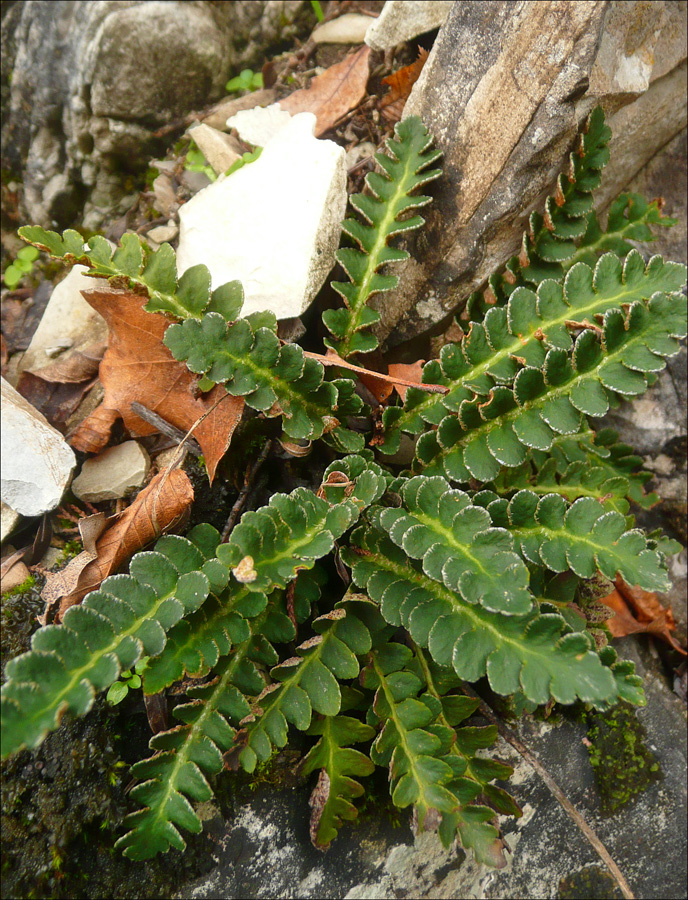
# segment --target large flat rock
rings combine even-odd
[[[462,308],[467,297],[516,252],[531,209],[541,209],[545,196],[551,192],[580,125],[593,107],[602,104],[612,130],[611,159],[594,200],[602,207],[623,190],[645,163],[685,126],[686,13],[676,3],[553,2],[500,2],[455,3],[406,105],[404,115],[420,115],[444,153],[444,175],[432,188],[437,200],[427,211],[427,226],[411,243],[412,258],[402,271],[398,288],[377,301],[382,317],[379,335],[393,345],[421,333]]]

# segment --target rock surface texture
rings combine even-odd
[[[104,451],[97,456],[84,462],[80,473],[71,486],[73,493],[82,500],[95,503],[124,497],[133,490],[143,484],[150,468],[150,460],[145,450],[135,441],[127,441]]]
[[[245,294],[244,315],[260,310],[272,310],[279,319],[297,316],[304,312],[322,285],[333,264],[346,204],[345,150],[332,142],[314,139],[315,115],[303,112],[291,118],[266,145],[258,159],[201,191],[180,209],[180,236],[177,261],[179,272],[203,261],[210,267],[213,288],[237,278],[242,282]]]
[[[444,152],[444,176],[435,191],[436,201],[428,211],[428,226],[409,248],[413,257],[403,269],[397,290],[378,299],[382,320],[379,333],[391,346],[430,328],[461,307],[469,294],[516,251],[531,209],[541,207],[546,193],[550,193],[580,124],[594,106],[602,104],[614,135],[610,148],[612,158],[595,201],[602,207],[620,192],[653,155],[685,127],[686,30],[685,5],[678,3],[553,2],[455,2],[405,107],[404,115],[420,115]]]
[[[3,13],[3,158],[24,181],[22,217],[27,221],[47,226],[67,227],[87,204],[85,226],[96,230],[113,206],[126,210],[136,197],[127,193],[125,175],[143,167],[156,147],[154,131],[174,118],[203,107],[222,96],[227,78],[244,65],[258,62],[270,45],[294,35],[293,22],[303,6],[302,2],[268,2],[264,0],[230,3],[120,0],[54,0],[50,3],[24,0]]]
[[[2,472],[2,501],[17,513],[27,516],[38,516],[57,507],[65,490],[69,483],[76,460],[73,452],[56,429],[2,378],[2,413],[3,425],[1,434],[3,467]]]
[[[369,26],[365,38],[366,43],[376,50],[389,50],[402,43],[441,26],[446,21],[452,6],[452,0],[388,0],[378,18]]]

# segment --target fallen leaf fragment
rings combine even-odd
[[[85,300],[107,320],[110,341],[100,366],[100,377],[105,393],[103,404],[85,420],[71,437],[72,447],[93,453],[106,445],[118,413],[131,436],[138,437],[153,434],[157,429],[132,412],[131,402],[139,402],[185,433],[191,429],[203,452],[211,483],[218,464],[224,454],[243,412],[245,402],[243,398],[230,396],[220,384],[207,394],[195,396],[197,380],[184,363],[177,362],[161,340],[171,320],[160,314],[146,312],[143,307],[147,301],[145,297],[125,291],[92,289],[84,292]]]
[[[411,387],[430,393],[448,393],[448,387],[437,384],[426,384],[416,380],[409,380],[403,376],[407,373],[421,376],[422,362],[407,366],[401,364],[389,366],[390,374],[387,375],[345,362],[333,349],[329,349],[326,355],[306,351],[304,355],[320,361],[324,366],[336,366],[354,372],[366,386],[381,402],[388,397],[394,388],[402,392]],[[391,369],[395,369],[394,375]]]
[[[425,360],[419,360],[411,364],[389,364],[388,369],[389,375],[395,379],[394,389],[397,391],[402,401],[405,401],[408,387],[415,383],[421,382],[422,378],[422,372]]]
[[[380,102],[380,108],[384,117],[391,122],[400,121],[404,106],[414,84],[418,79],[428,56],[428,51],[420,47],[417,60],[411,64],[402,68],[381,80],[383,84],[389,85],[390,89]]]
[[[49,594],[49,602],[54,605],[59,601],[59,607],[55,615],[55,622],[61,621],[68,608],[80,602],[89,592],[98,588],[104,578],[117,572],[131,556],[162,535],[179,527],[185,519],[194,496],[190,480],[184,470],[176,469],[158,474],[137,496],[132,504],[118,516],[106,520],[106,527],[92,546],[92,532],[88,532],[89,548],[84,537],[85,552],[95,552],[95,556],[79,569],[73,582],[71,572],[67,578],[67,571],[80,557],[76,557],[61,574],[64,591],[56,581]],[[42,595],[45,599],[49,584]],[[93,520],[97,517],[87,517]]]
[[[637,633],[648,633],[664,640],[680,653],[686,656],[686,650],[676,641],[671,632],[675,630],[675,622],[671,609],[661,604],[656,593],[645,591],[638,587],[630,586],[617,576],[615,590],[599,601],[614,611],[614,615],[606,623],[614,637],[622,637]]]
[[[312,112],[316,117],[315,135],[318,137],[331,128],[351,110],[355,108],[365,97],[369,71],[370,47],[364,46],[355,53],[350,55],[313,79],[307,89],[297,91],[280,101],[279,106],[293,115],[300,112]]]

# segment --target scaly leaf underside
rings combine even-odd
[[[389,239],[398,234],[418,229],[425,221],[420,215],[408,216],[410,211],[419,209],[431,202],[431,197],[412,193],[417,189],[438,177],[442,170],[429,168],[441,155],[440,150],[429,150],[432,139],[419,117],[409,117],[395,126],[395,137],[387,141],[388,154],[376,153],[375,158],[383,171],[367,174],[365,182],[368,192],[354,195],[350,199],[351,204],[365,221],[352,217],[344,220],[342,231],[357,244],[359,249],[343,248],[335,256],[350,279],[350,283],[333,282],[332,287],[343,297],[345,308],[325,311],[323,321],[335,339],[327,343],[343,358],[373,350],[379,345],[373,334],[362,332],[380,319],[380,315],[365,304],[376,293],[392,290],[399,283],[396,276],[378,274],[383,264],[408,259],[408,251],[388,246]]]

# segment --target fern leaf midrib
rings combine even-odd
[[[356,300],[350,310],[352,315],[347,326],[343,340],[339,350],[339,355],[345,358],[350,354],[350,342],[352,337],[358,329],[361,316],[366,306],[365,302],[369,295],[369,286],[378,268],[381,264],[380,255],[386,247],[390,231],[396,220],[396,207],[399,200],[407,194],[410,189],[407,185],[407,178],[415,174],[412,164],[412,157],[408,157],[404,164],[403,178],[394,182],[395,188],[393,199],[386,204],[385,212],[378,229],[374,245],[367,257],[367,264],[364,276],[358,288]]]
[[[88,662],[74,671],[68,684],[57,694],[51,694],[48,698],[49,702],[41,708],[40,715],[31,717],[30,721],[34,722],[43,717],[47,710],[54,709],[59,712],[61,705],[62,698],[69,695],[72,691],[101,658],[110,654],[116,654],[116,650],[125,637],[133,637],[144,621],[155,618],[155,614],[165,601],[175,596],[177,585],[174,589],[159,598],[154,606],[145,617],[136,619],[132,625],[115,635],[112,642],[107,646],[92,653]],[[15,684],[11,681],[6,684]]]
[[[623,289],[612,295],[603,298],[597,294],[592,302],[583,307],[568,306],[566,311],[560,315],[549,319],[538,318],[535,324],[546,334],[547,330],[566,324],[575,316],[575,322],[583,322],[586,317],[602,314],[609,309],[622,308],[623,305],[639,300],[646,301],[651,298],[645,296],[647,292],[623,285]],[[450,392],[457,390],[486,373],[498,363],[522,352],[531,342],[539,339],[530,335],[526,338],[514,336],[511,345],[494,352],[487,361],[473,365],[470,370],[454,380],[447,380]],[[429,394],[411,409],[404,410],[394,424],[394,430],[404,430],[408,422],[425,411],[438,405],[443,405],[444,394]],[[671,295],[677,293],[670,291],[658,291]]]
[[[432,802],[426,797],[425,780],[422,774],[418,772],[418,768],[416,764],[416,754],[410,746],[407,735],[408,729],[403,723],[397,712],[397,702],[389,686],[385,675],[377,660],[375,653],[371,653],[371,657],[373,668],[378,678],[390,711],[389,718],[393,722],[411,772],[413,773],[413,780],[419,791],[419,797],[415,800],[413,805],[418,811],[418,821],[422,824],[429,809],[434,808]],[[460,806],[456,800],[456,807]]]

